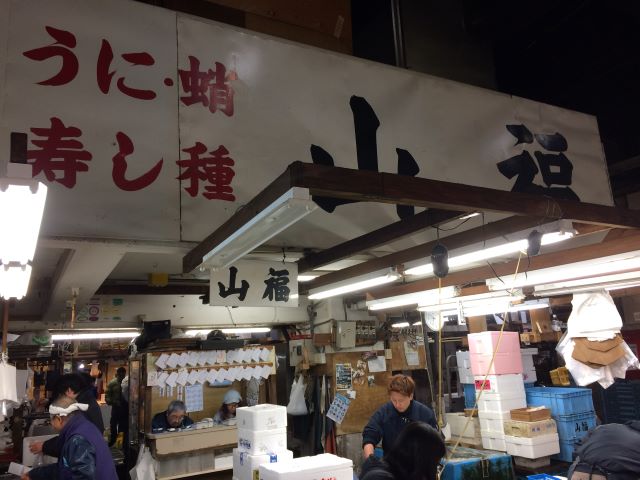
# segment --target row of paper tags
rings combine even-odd
[[[172,372],[149,372],[147,376],[147,386],[170,387],[200,384],[207,382],[211,384],[223,382],[231,382],[243,380],[260,379],[264,379],[268,378],[272,370],[272,364],[267,365],[245,366],[240,366],[225,368],[209,369],[201,368],[189,370],[185,368]]]
[[[271,351],[266,348],[254,348],[250,349],[222,350],[194,351],[168,354],[166,353],[161,354],[154,364],[159,368],[162,369],[191,366],[191,367],[220,364],[265,362],[269,359]]]

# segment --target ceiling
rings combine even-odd
[[[393,64],[404,62],[410,68],[597,115],[617,204],[626,206],[628,199],[640,190],[640,143],[637,112],[640,106],[640,91],[637,80],[640,67],[640,5],[627,2],[553,1],[531,1],[517,4],[501,1],[479,3],[468,0],[457,2],[399,2],[404,33],[405,59],[397,59],[389,3],[353,0],[353,55]],[[120,240],[61,238],[41,238],[37,250],[29,295],[23,301],[11,303],[10,319],[26,324],[44,319],[49,325],[69,320],[74,289],[78,304],[85,302],[95,293],[116,294],[204,294],[208,288],[208,277],[197,271],[182,273],[183,257],[197,245],[187,242],[147,242]],[[434,241],[435,229],[409,229],[409,234],[393,237],[384,242],[374,241],[365,249],[359,249],[329,265],[320,264],[323,271],[342,269],[383,257],[387,254]],[[327,231],[322,248],[328,248],[354,238],[365,241],[363,235],[377,231],[390,223],[386,218],[366,218],[358,206],[354,208],[353,222],[338,234]],[[484,229],[483,224],[504,217],[494,215],[470,220],[449,233],[443,230],[461,222],[443,223],[442,237],[474,229]],[[311,215],[308,221],[281,235],[274,244],[296,245],[291,239],[309,224],[321,227],[323,220],[319,211]],[[206,10],[209,17],[237,25],[241,22],[232,9]],[[148,287],[148,275],[154,272],[169,272],[169,287]],[[264,246],[254,254],[254,258],[282,258],[281,248]],[[564,243],[560,248],[571,248],[580,243],[598,243],[605,234],[590,236]],[[284,252],[290,260],[309,253],[293,247]],[[215,3],[191,1],[190,6]],[[167,2],[147,2],[175,8]]]

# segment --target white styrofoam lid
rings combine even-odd
[[[342,469],[347,468],[352,468],[353,464],[352,460],[325,453],[310,457],[302,457],[296,458],[291,461],[284,463],[273,463],[261,465],[260,468],[264,468],[275,473],[304,472],[317,471],[322,470],[322,471]]]
[[[253,406],[241,407],[237,408],[237,412],[248,412],[269,411],[282,411],[282,410],[286,411],[286,407],[284,406],[269,404],[260,404]]]

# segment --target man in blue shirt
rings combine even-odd
[[[363,455],[365,459],[374,453],[375,446],[382,440],[382,449],[387,450],[392,446],[394,441],[405,426],[412,422],[417,421],[425,422],[437,430],[438,426],[434,412],[428,407],[413,399],[415,388],[415,384],[412,378],[399,373],[391,378],[388,388],[390,401],[381,406],[373,415],[363,430]]]
[[[194,423],[192,419],[186,415],[186,407],[183,401],[175,400],[169,403],[167,410],[154,415],[152,422],[152,432],[169,430],[171,428],[177,429],[189,427]]]

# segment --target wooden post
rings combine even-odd
[[[8,350],[7,338],[8,330],[8,324],[9,316],[8,318],[9,306],[9,300],[5,300],[3,304],[3,312],[2,335],[2,353],[3,355],[7,354]]]

